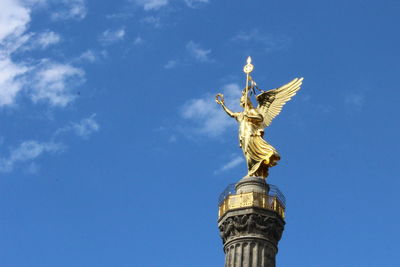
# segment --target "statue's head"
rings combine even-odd
[[[253,108],[253,106],[250,98],[243,93],[241,98],[240,99],[240,106],[244,108],[246,104],[246,97],[247,99],[247,107],[252,108]]]

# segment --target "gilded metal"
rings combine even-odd
[[[217,94],[216,98],[216,102],[221,105],[225,112],[231,117],[236,119],[239,124],[239,144],[246,159],[248,171],[247,177],[260,177],[267,178],[269,167],[275,166],[281,158],[276,149],[263,139],[264,133],[264,128],[270,126],[271,122],[280,112],[284,104],[292,98],[300,88],[303,78],[296,78],[290,82],[276,89],[265,91],[259,89],[250,74],[255,67],[251,64],[251,58],[248,56],[247,63],[244,67],[244,71],[246,74],[246,86],[242,92],[242,96],[240,99],[240,104],[244,112],[232,112],[229,108],[225,106],[223,94]],[[257,88],[261,93],[255,97],[259,106],[254,107],[249,97],[249,93],[254,93]]]
[[[252,62],[250,55],[247,59],[247,63],[244,67],[244,69],[243,69],[246,74],[250,74],[253,71],[254,67],[251,63],[251,60]]]
[[[218,218],[221,218],[227,211],[237,209],[249,207],[257,207],[275,211],[283,220],[285,216],[285,209],[283,205],[276,196],[270,196],[263,193],[250,192],[246,193],[227,196],[223,202],[219,206]]]

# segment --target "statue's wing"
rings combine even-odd
[[[275,89],[264,92],[258,95],[256,98],[259,104],[258,107],[258,111],[262,114],[264,122],[264,127],[269,126],[274,118],[279,114],[284,104],[291,99],[291,97],[295,95],[298,90],[299,90],[303,80],[303,78],[296,78],[287,84]]]

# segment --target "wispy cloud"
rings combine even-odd
[[[23,86],[23,81],[19,78],[23,75],[30,69],[23,64],[19,64],[12,62],[10,57],[4,57],[0,56],[0,107],[4,106],[13,105],[15,101],[17,94],[22,90]]]
[[[76,58],[75,57],[74,61],[83,62],[94,62],[99,58],[93,50],[88,50],[84,52]]]
[[[31,140],[29,141],[25,141],[21,143],[18,147],[11,149],[7,157],[0,157],[0,172],[7,173],[13,171],[14,167],[17,163],[20,163],[34,160],[43,154],[48,153],[54,153],[62,151],[66,148],[61,143],[44,142],[40,142]]]
[[[211,95],[207,95],[202,98],[193,99],[185,103],[181,109],[181,116],[188,121],[189,125],[187,127],[191,130],[186,133],[188,134],[198,134],[210,137],[217,137],[223,134],[228,129],[236,124],[235,120],[229,117],[215,101],[215,97]],[[241,95],[241,90],[238,84],[231,83],[224,86],[222,90],[225,98],[225,103],[234,110],[239,108],[239,99]]]
[[[20,37],[25,31],[30,20],[30,9],[23,6],[16,1],[12,0],[2,0],[1,4],[0,15],[0,42],[3,46],[5,41],[14,41],[16,37]],[[6,38],[13,39],[13,40],[6,40]]]
[[[211,49],[205,49],[200,46],[200,44],[196,43],[193,41],[189,41],[186,46],[187,51],[198,61],[201,62],[209,62],[213,61],[210,57],[210,55],[212,51]]]
[[[19,43],[21,44],[17,47],[22,51],[25,51],[39,49],[45,49],[52,45],[59,43],[62,39],[60,35],[52,31],[48,30],[45,31],[40,33],[29,33],[25,34],[20,40],[24,41]],[[14,49],[15,52],[18,49]]]
[[[165,69],[172,69],[176,67],[178,63],[178,61],[176,60],[169,60],[164,66]]]
[[[141,22],[144,23],[149,24],[156,28],[160,28],[161,26],[160,18],[159,17],[151,16],[147,16],[143,18],[142,17]]]
[[[235,155],[230,161],[226,163],[220,168],[213,173],[215,174],[219,174],[219,173],[227,171],[234,168],[244,162],[244,160],[243,156],[241,156]]]
[[[92,114],[90,117],[82,119],[79,123],[73,123],[71,124],[71,128],[75,133],[77,135],[83,138],[87,138],[92,134],[98,131],[99,131],[100,127],[96,120],[94,119],[96,115],[97,114]]]
[[[187,6],[191,8],[197,8],[204,4],[210,3],[209,2],[209,0],[184,0]]]
[[[288,36],[284,35],[268,34],[260,32],[258,29],[254,29],[247,31],[242,31],[232,38],[232,41],[240,42],[251,43],[264,46],[264,51],[269,52],[282,49],[286,47],[291,43],[291,39]]]
[[[140,6],[143,7],[144,10],[148,11],[153,10],[157,10],[169,4],[169,1],[167,0],[134,0],[135,3]]]
[[[332,106],[328,104],[324,103],[325,104],[318,103],[320,104],[316,104],[315,107],[316,108],[318,112],[323,113],[330,113],[334,110]]]
[[[22,96],[29,98],[34,103],[44,103],[54,107],[65,107],[75,99],[74,89],[85,81],[85,71],[73,65],[74,60],[67,62],[60,62],[51,58],[51,53],[46,51],[46,58],[30,57],[30,50],[45,49],[62,41],[61,36],[56,32],[47,30],[37,33],[30,30],[31,19],[30,15],[37,4],[52,6],[53,2],[42,0],[2,0],[0,11],[0,108],[18,104],[17,99]],[[38,171],[38,166],[34,161],[45,154],[52,154],[64,151],[67,147],[54,136],[47,141],[34,140],[27,138],[15,146],[10,148],[8,152],[0,156],[0,172],[6,173],[15,170],[17,165],[24,163],[29,173]],[[87,12],[84,0],[60,0],[57,5],[57,10],[53,15],[53,19],[83,19]],[[91,134],[99,130],[99,126],[93,115],[78,122],[67,125],[75,135],[86,138]],[[86,54],[82,54],[79,60],[93,61],[94,56],[89,50]]]
[[[170,0],[130,0],[138,6],[142,7],[145,11],[155,11],[167,6],[171,3]],[[187,7],[193,8],[197,8],[209,3],[209,0],[184,0],[183,2],[185,3]],[[118,14],[116,14],[120,16],[122,15]]]
[[[88,139],[90,135],[100,130],[100,127],[98,123],[95,119],[95,113],[90,116],[82,119],[78,122],[73,122],[64,127],[60,128],[54,133],[49,141],[43,142],[35,140],[22,141],[18,146],[10,149],[9,151],[9,155],[4,157],[0,157],[0,173],[8,173],[14,170],[15,165],[25,163],[27,164],[27,171],[31,173],[36,173],[39,167],[35,160],[45,154],[52,154],[64,152],[68,147],[62,142],[58,141],[64,134],[72,133],[84,139]]]
[[[113,30],[105,30],[101,35],[99,38],[100,42],[104,45],[108,45],[119,41],[123,40],[125,35],[125,31],[122,27],[121,29]]]
[[[32,84],[33,88],[30,95],[33,102],[46,101],[53,106],[57,106],[64,107],[75,99],[76,95],[70,90],[84,81],[84,72],[82,69],[74,67],[68,64],[62,64],[45,60],[32,75],[33,80]]]
[[[65,64],[46,59],[41,59],[36,62],[28,61],[24,61],[24,58],[14,61],[14,55],[18,54],[19,50],[25,48],[34,49],[39,48],[43,49],[60,41],[60,36],[56,33],[51,31],[47,31],[37,34],[27,31],[29,27],[31,7],[27,5],[25,6],[20,1],[4,0],[0,12],[0,107],[14,105],[18,95],[24,90],[31,98],[35,102],[46,100],[53,106],[65,106],[75,98],[70,93],[72,87],[77,85],[84,81],[84,71],[69,64]]]
[[[0,17],[0,106],[12,105],[18,93],[22,90],[23,84],[19,78],[30,69],[24,64],[15,63],[11,58],[11,54],[26,42],[29,36],[24,35],[30,21],[30,9],[23,6],[12,0],[5,0],[1,2]]]
[[[165,69],[172,69],[180,65],[193,64],[193,62],[208,63],[212,63],[216,61],[210,57],[211,55],[212,50],[203,48],[200,44],[193,41],[189,41],[185,46],[187,53],[183,55],[177,56],[177,58],[169,60],[164,66]]]
[[[72,132],[78,136],[82,138],[86,139],[91,135],[96,132],[100,130],[100,126],[98,123],[95,119],[96,114],[92,114],[92,115],[86,118],[84,118],[79,122],[75,122],[71,123],[64,127],[59,129],[55,132],[54,137],[70,132]]]
[[[134,41],[133,44],[136,45],[140,45],[144,43],[144,40],[139,36],[137,36]]]
[[[350,93],[346,95],[344,99],[345,104],[351,108],[352,109],[358,111],[360,111],[364,105],[365,101],[365,95],[361,93]]]
[[[61,39],[60,35],[52,31],[46,31],[44,32],[39,34],[36,39],[35,42],[36,45],[43,49],[44,49],[48,47],[61,41]]]
[[[73,19],[80,20],[85,18],[87,13],[87,9],[85,0],[61,0],[57,2],[57,10],[52,13],[52,19],[54,20],[58,20]]]
[[[133,12],[132,12],[129,10],[124,10],[123,12],[119,12],[106,15],[106,18],[109,19],[128,19],[133,17],[134,16]]]

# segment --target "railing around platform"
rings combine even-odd
[[[250,192],[240,194],[236,194],[234,184],[230,184],[221,194],[219,200],[219,218],[223,216],[228,210],[231,210],[249,207],[257,207],[266,209],[271,210],[277,213],[284,219],[285,217],[285,198],[281,191],[277,187],[273,185],[269,185],[270,189],[268,193]]]

